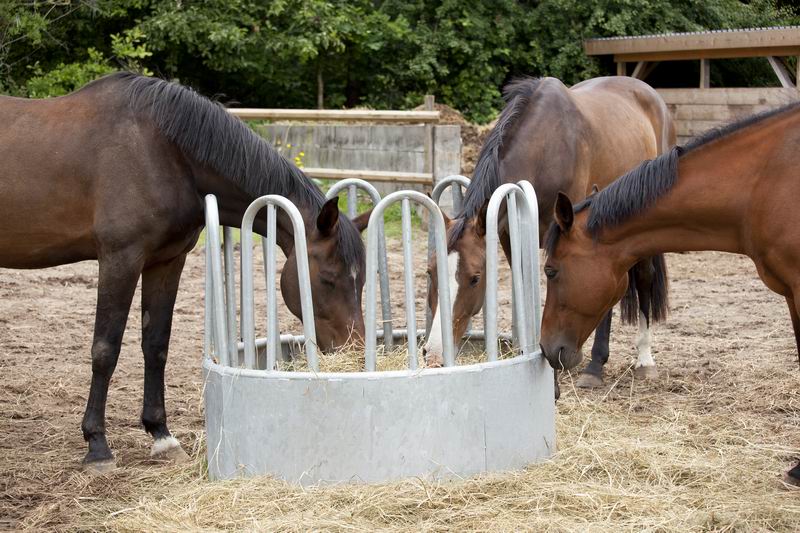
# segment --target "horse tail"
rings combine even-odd
[[[649,318],[651,323],[665,320],[668,313],[668,283],[667,268],[664,255],[659,254],[647,260],[641,261],[628,271],[628,287],[621,301],[621,317],[623,322],[629,324],[638,324],[640,304],[640,298],[646,297],[645,308],[649,310]],[[646,294],[639,294],[637,280],[650,278],[650,282]]]

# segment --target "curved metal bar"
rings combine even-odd
[[[231,341],[229,343],[229,360],[232,364],[239,365],[238,352],[233,341],[236,337],[236,288],[234,255],[233,251],[234,245],[233,232],[231,227],[223,226],[223,246],[225,291],[226,303],[227,325],[228,337]]]
[[[487,283],[484,307],[487,360],[494,361],[497,357],[497,305],[498,237],[498,217],[501,204],[512,193],[522,206],[521,216],[524,223],[519,228],[529,227],[535,229],[538,224],[533,222],[533,212],[523,188],[516,184],[506,183],[497,188],[490,200],[487,213],[486,248],[486,275]],[[528,353],[531,349],[528,333],[530,321],[526,312],[529,307],[524,304],[526,296],[531,294],[525,290],[524,276],[522,273],[523,255],[528,255],[528,263],[533,264],[537,262],[531,258],[531,247],[525,245],[531,241],[524,234],[517,239],[511,238],[512,250],[512,276],[518,280],[513,286],[516,312],[519,316],[520,349]],[[521,249],[513,249],[521,244]],[[512,202],[511,208],[517,202]]]
[[[305,350],[309,368],[316,372],[318,368],[317,346],[316,341],[305,227],[301,214],[291,201],[279,195],[268,195],[255,199],[246,210],[242,221],[241,234],[242,259],[241,264],[242,293],[241,326],[245,357],[246,368],[255,368],[256,357],[254,315],[253,262],[253,223],[258,212],[267,205],[279,207],[287,214],[293,225],[295,258],[297,263],[303,327],[306,341]],[[267,310],[269,316],[276,320],[277,308],[273,301],[273,307]],[[276,340],[270,340],[267,344],[267,349],[276,344]],[[268,224],[275,213],[271,218],[268,212]],[[273,325],[273,333],[278,327]],[[274,291],[274,278],[272,283]],[[275,232],[269,232],[274,236]]]
[[[530,182],[523,180],[518,182],[526,197],[526,203],[531,214],[530,220],[523,220],[523,239],[528,241],[530,245],[527,253],[523,259],[527,260],[523,263],[524,278],[526,285],[526,302],[529,306],[528,315],[530,322],[529,326],[532,334],[530,339],[533,351],[538,348],[540,335],[542,310],[541,301],[540,267],[539,250],[539,223],[538,200],[535,190]],[[526,240],[524,234],[528,236]],[[525,224],[529,225],[526,229]]]
[[[393,203],[406,199],[413,201],[427,208],[434,231],[437,260],[437,275],[440,286],[439,301],[443,343],[443,356],[445,366],[454,366],[454,356],[452,330],[452,312],[450,304],[445,226],[443,217],[437,205],[431,198],[417,191],[398,191],[388,195],[374,208],[369,221],[367,240],[366,295],[366,310],[365,317],[366,333],[365,362],[367,371],[376,371],[376,346],[377,342],[376,319],[376,278],[378,258],[378,232],[373,230],[376,226],[378,220],[382,219],[386,208]],[[404,242],[404,247],[410,244]]]
[[[462,175],[450,175],[437,182],[434,187],[431,194],[432,199],[438,204],[442,194],[446,189],[456,184],[457,184],[466,189],[470,183],[469,179]],[[460,209],[461,206],[454,203],[455,209]]]
[[[210,249],[206,257],[210,259],[211,273],[211,298],[213,342],[216,354],[221,365],[226,366],[230,365],[228,344],[229,340],[227,332],[223,283],[223,269],[220,254],[220,244],[218,204],[215,196],[210,194],[205,196],[206,240],[206,247]],[[205,298],[210,298],[208,293]]]
[[[392,350],[394,341],[392,333],[393,328],[388,267],[388,262],[383,218],[381,218],[379,228],[379,270],[383,328],[387,333],[383,343],[387,350]],[[345,190],[352,191],[353,187],[362,189],[369,195],[374,207],[380,202],[381,197],[377,189],[367,181],[356,178],[349,178],[335,183],[326,194],[326,198],[330,199]],[[348,213],[355,204],[348,194]],[[355,214],[349,217],[353,218]]]
[[[454,207],[456,211],[460,210],[463,200],[463,196],[460,191],[462,187],[466,189],[471,181],[463,175],[450,175],[437,182],[432,190],[431,197],[438,206],[442,195],[447,188],[450,188],[453,193]],[[433,317],[426,298],[425,306],[426,316],[425,326],[426,336],[429,334]],[[428,237],[428,244],[427,257],[430,257],[435,245],[433,233],[431,232],[429,226]],[[430,280],[426,280],[426,295],[430,293]],[[468,323],[467,329],[470,328]]]

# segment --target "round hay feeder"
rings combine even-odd
[[[303,222],[296,208],[283,197],[267,196],[253,202],[242,223],[242,340],[237,335],[232,241],[226,227],[223,265],[216,202],[212,195],[206,198],[207,246],[205,376],[205,408],[209,475],[213,480],[265,474],[303,485],[338,482],[384,482],[412,476],[437,479],[516,469],[551,456],[555,449],[553,373],[538,350],[540,311],[538,280],[538,233],[534,190],[510,184],[497,192],[490,203],[487,233],[487,303],[496,307],[497,273],[497,215],[501,203],[508,198],[509,222],[516,225],[512,239],[515,336],[497,334],[495,313],[487,312],[486,332],[469,332],[469,342],[486,351],[488,361],[456,367],[450,313],[444,220],[435,202],[421,193],[406,190],[390,194],[375,206],[368,228],[367,260],[365,372],[318,372]],[[385,331],[377,330],[377,276],[386,280],[382,225],[384,208],[396,201],[402,202],[404,248],[410,244],[410,201],[428,208],[437,256],[445,368],[417,368],[417,339],[426,332],[418,330],[412,304],[406,330]],[[256,339],[253,323],[252,222],[260,208],[267,207],[268,234],[274,226],[276,207],[284,210],[294,225],[304,320],[304,335],[278,334],[274,283],[267,287],[268,328],[266,338]],[[408,342],[408,369],[375,372],[379,341],[384,345]],[[308,361],[310,372],[276,371],[276,360],[303,351]],[[274,237],[263,239],[267,279],[274,279]],[[516,356],[497,360],[498,345],[513,344]],[[413,297],[413,279],[406,261],[406,293]],[[369,191],[369,185],[355,180],[338,188],[353,185]],[[383,306],[383,319],[391,318],[390,310]]]

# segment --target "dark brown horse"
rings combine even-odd
[[[164,376],[175,298],[186,255],[194,246],[204,224],[203,197],[210,192],[218,196],[221,224],[238,227],[248,203],[264,194],[280,194],[294,201],[306,220],[317,338],[323,350],[345,344],[351,332],[364,336],[360,297],[364,281],[364,249],[357,226],[338,212],[335,199],[327,202],[316,185],[223,107],[178,84],[121,72],[101,79],[68,96],[37,101],[0,96],[0,196],[4,205],[0,228],[0,268],[40,268],[92,259],[99,261],[98,297],[92,355],[92,382],[81,430],[90,447],[83,463],[95,468],[112,467],[114,458],[106,440],[105,411],[109,381],[115,368],[132,299],[140,274],[142,278],[142,347],[145,362],[144,399],[141,421],[154,440],[153,452],[178,459],[185,455],[167,427],[164,400]],[[288,258],[280,283],[289,310],[301,317],[291,222],[279,215],[277,241]],[[267,219],[258,219],[255,230],[263,234]]]
[[[713,130],[682,148],[677,147],[653,161],[645,162],[593,197],[574,207],[567,195],[560,194],[556,202],[554,223],[546,238],[547,259],[545,268],[548,284],[541,343],[545,357],[555,369],[572,368],[581,361],[580,348],[606,312],[621,298],[627,287],[627,270],[640,259],[660,253],[699,250],[717,250],[750,256],[762,281],[772,290],[786,298],[800,352],[800,213],[796,207],[800,192],[800,174],[796,163],[800,146],[800,103],[747,119],[720,130]],[[800,463],[788,472],[787,480],[800,485]]]
[[[485,290],[485,207],[491,195],[500,184],[524,179],[532,182],[538,197],[541,234],[550,224],[557,191],[564,191],[574,200],[583,199],[595,184],[604,187],[616,177],[643,161],[666,151],[674,142],[674,129],[667,107],[659,95],[645,83],[629,77],[605,77],[585,81],[569,88],[554,78],[517,80],[505,89],[506,106],[481,151],[472,180],[466,192],[462,213],[448,225],[454,339],[461,339],[469,319],[482,308]],[[637,374],[644,377],[656,375],[655,364],[651,355],[650,319],[661,320],[666,312],[666,273],[662,256],[639,264],[631,273],[631,289],[624,302],[622,315],[625,321],[639,323]],[[602,386],[602,369],[608,358],[611,311],[597,330],[591,361],[578,383],[584,386]],[[436,317],[426,347],[429,364],[439,364],[441,357],[441,336]],[[501,225],[501,243],[507,258],[511,255],[507,226]],[[437,299],[435,276],[431,276],[432,288],[429,294],[429,305],[435,311]],[[435,263],[432,259],[429,272],[435,272]]]

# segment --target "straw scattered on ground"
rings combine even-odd
[[[149,459],[150,440],[139,427],[143,374],[137,306],[133,310],[108,404],[108,432],[120,468],[105,477],[88,477],[79,468],[85,448],[79,429],[90,378],[89,352],[96,286],[96,264],[85,263],[41,271],[0,271],[0,513],[0,528],[44,530],[182,531],[187,530],[384,530],[407,531],[481,530],[590,531],[795,530],[800,517],[800,491],[782,485],[779,474],[800,456],[800,391],[797,386],[798,361],[784,302],[761,285],[749,260],[724,254],[698,253],[668,256],[672,282],[671,319],[655,329],[654,349],[662,377],[652,382],[634,382],[629,368],[635,331],[615,322],[606,388],[592,392],[573,389],[570,376],[562,380],[562,397],[557,406],[557,456],[523,471],[445,482],[412,479],[378,486],[350,485],[301,489],[267,478],[212,482],[205,475],[201,376],[203,257],[200,251],[190,255],[178,302],[167,379],[167,407],[172,430],[195,459],[184,467],[159,464]],[[392,278],[399,294],[401,278]]]

